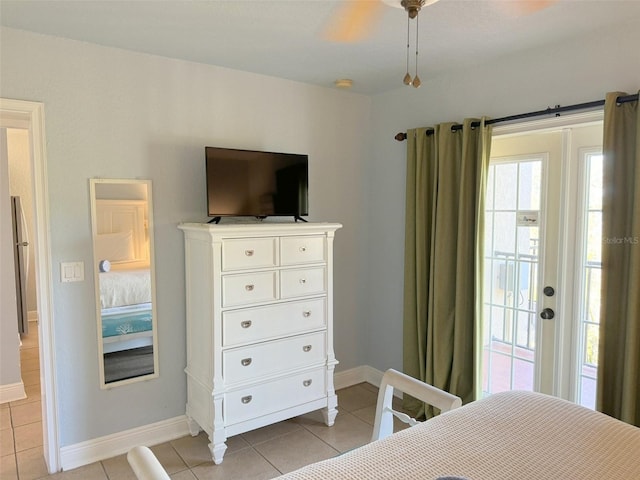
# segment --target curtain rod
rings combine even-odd
[[[553,108],[549,107],[544,110],[519,114],[488,120],[484,123],[488,125],[539,116],[554,114],[557,116],[561,113],[569,111],[591,109],[605,105],[605,99],[562,107],[558,105]],[[634,93],[633,95],[621,96],[617,97],[616,102],[620,104],[629,102],[638,101],[639,95]],[[399,132],[394,138],[398,141],[404,141],[407,137],[406,132]],[[459,124],[451,126],[452,131],[462,130],[463,125]],[[435,130],[431,128],[426,130],[426,135],[432,135]],[[474,128],[480,126],[480,121],[472,122],[471,125]]]

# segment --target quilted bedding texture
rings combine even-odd
[[[278,478],[289,480],[310,480],[435,479],[439,477],[458,476],[471,480],[570,479],[585,480],[620,479],[640,479],[640,429],[599,413],[557,398],[530,392],[504,392],[478,401],[434,418],[417,426],[336,457],[304,467]]]

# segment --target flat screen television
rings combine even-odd
[[[308,214],[308,155],[281,153],[211,147],[205,147],[206,167],[207,205],[208,216],[217,222],[224,216],[250,216],[262,218],[269,216],[292,216],[297,219]]]

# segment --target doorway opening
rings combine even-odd
[[[484,292],[482,330],[482,396],[513,389],[537,391],[561,397],[595,409],[595,385],[597,378],[597,353],[599,322],[602,179],[602,111],[496,129],[493,138],[485,208]]]
[[[32,304],[32,318],[37,311],[37,322],[28,322],[29,326],[36,327],[24,337],[24,347],[23,366],[32,371],[30,375],[38,377],[40,388],[41,431],[44,473],[53,473],[59,470],[59,450],[57,409],[55,392],[54,341],[52,315],[51,261],[49,233],[49,224],[44,123],[44,107],[43,103],[0,98],[0,128],[11,131],[16,129],[17,136],[26,137],[26,158],[30,165],[30,175],[24,188],[25,195],[30,194],[33,208],[32,230],[28,242],[32,248],[29,261],[34,263],[33,273],[35,300]],[[37,387],[32,393],[32,398],[37,395]],[[36,382],[32,377],[27,383]],[[8,158],[2,158],[3,162],[8,162]]]

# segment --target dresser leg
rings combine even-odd
[[[218,465],[222,463],[224,454],[227,448],[225,443],[216,444],[210,443],[208,446],[211,452],[212,458],[215,464]]]
[[[335,419],[337,415],[338,411],[336,407],[330,408],[329,407],[321,410],[324,420],[325,424],[328,426],[333,426]]]
[[[338,413],[337,407],[338,403],[337,400],[337,396],[333,390],[333,386],[331,381],[331,394],[328,395],[327,400],[327,406],[321,410],[324,420],[325,424],[328,426],[333,426],[336,417]],[[329,378],[332,380],[332,377]]]
[[[190,417],[187,417],[187,424],[190,434],[194,437],[198,435],[201,430],[199,424],[194,420]]]

